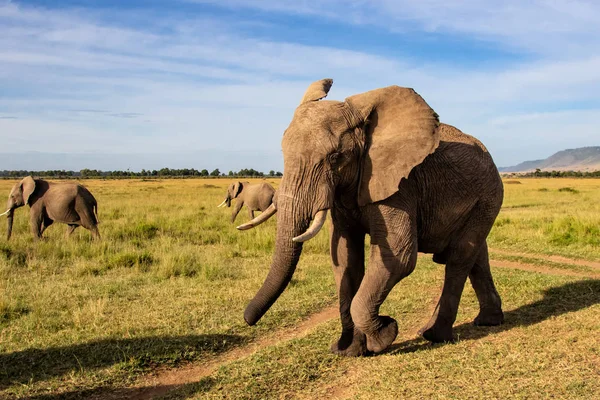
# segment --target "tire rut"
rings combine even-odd
[[[538,265],[512,261],[490,259],[490,263],[492,267],[513,269],[517,269],[531,272],[535,272],[549,275],[566,276],[589,278],[593,279],[596,278],[600,278],[600,273],[589,273],[548,267],[540,266]]]
[[[210,375],[220,367],[228,363],[244,359],[265,348],[307,335],[313,328],[338,316],[338,305],[330,306],[311,316],[297,326],[279,331],[258,340],[245,346],[236,348],[220,355],[203,364],[191,364],[180,368],[161,371],[149,377],[142,378],[136,387],[136,392],[122,398],[134,400],[151,399],[163,395],[184,385],[196,382],[205,377]]]
[[[338,309],[337,304],[326,308],[310,317],[296,326],[279,331],[257,340],[245,346],[236,348],[213,358],[204,364],[193,363],[179,368],[159,371],[150,376],[145,376],[139,379],[137,384],[123,392],[119,390],[96,399],[128,399],[133,400],[150,399],[162,396],[185,385],[197,382],[203,378],[209,376],[220,367],[232,362],[244,359],[265,348],[294,339],[301,338],[308,334],[310,330],[323,323],[338,317]],[[493,267],[515,269],[552,275],[592,278],[600,278],[600,274],[566,270],[513,261],[489,259]],[[600,269],[600,263],[590,261],[569,259],[561,256],[541,256],[537,254],[520,253],[490,248],[490,252],[505,255],[527,257]],[[339,390],[332,387],[327,391],[335,398],[345,398],[351,392],[349,386]],[[349,374],[347,381],[351,384],[353,374]]]
[[[585,260],[568,258],[563,256],[555,255],[544,255],[532,253],[526,253],[494,248],[489,248],[490,253],[496,253],[502,255],[512,256],[517,257],[524,257],[547,261],[559,263],[570,264],[574,265],[579,266],[587,267],[600,270],[600,262],[594,261]]]

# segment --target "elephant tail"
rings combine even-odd
[[[97,203],[94,203],[93,206],[94,215],[96,220],[96,224],[99,224],[100,222],[98,216],[98,208]]]

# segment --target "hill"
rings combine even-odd
[[[574,149],[568,149],[560,151],[545,159],[540,160],[526,161],[514,166],[498,168],[500,172],[524,172],[533,171],[538,168],[543,171],[593,171],[600,170],[600,146],[595,146],[591,147],[585,147]]]

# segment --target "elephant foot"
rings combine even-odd
[[[369,354],[366,343],[366,335],[357,329],[350,331],[343,331],[340,339],[332,344],[330,348],[332,353],[342,356],[355,357],[364,356]]]
[[[438,343],[453,342],[454,340],[452,329],[451,325],[436,323],[432,323],[434,324],[429,324],[420,330],[419,333],[421,335],[427,340],[433,343]]]
[[[380,316],[379,319],[381,326],[375,333],[367,336],[367,349],[375,353],[380,353],[390,346],[395,339],[398,333],[398,329],[397,322],[392,318],[388,316]]]
[[[475,326],[494,326],[501,325],[504,321],[504,315],[502,310],[493,310],[495,311],[487,310],[481,310],[478,316],[475,318],[474,323]]]

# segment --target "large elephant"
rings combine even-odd
[[[504,322],[501,301],[490,272],[486,239],[503,202],[503,186],[495,164],[485,147],[476,139],[451,126],[439,123],[438,116],[414,90],[395,86],[378,89],[352,96],[343,101],[324,101],[333,81],[325,78],[310,85],[283,136],[284,175],[272,208],[238,229],[253,228],[278,211],[276,247],[271,266],[265,281],[245,310],[244,317],[249,326],[256,324],[290,282],[300,256],[303,242],[315,236],[325,221],[328,209],[332,215],[330,246],[334,274],[338,292],[342,334],[330,349],[337,354],[353,356],[381,352],[391,344],[397,335],[397,322],[390,317],[378,315],[380,306],[396,283],[411,273],[416,266],[417,252],[432,253],[434,262],[445,264],[445,275],[442,293],[433,316],[420,333],[431,342],[453,341],[452,328],[465,282],[468,276],[481,306],[475,325],[496,325]],[[366,234],[370,235],[369,266],[365,273],[364,240]]]
[[[265,211],[272,204],[272,200],[275,192],[274,188],[269,184],[265,182],[255,184],[251,184],[248,182],[239,182],[239,181],[229,185],[225,199],[218,207],[226,206],[230,208],[232,199],[236,199],[236,203],[231,216],[231,223],[233,223],[241,209],[245,204],[248,210],[249,218],[253,220],[255,211]]]
[[[30,206],[30,226],[35,239],[41,239],[42,235],[46,228],[56,221],[69,225],[67,235],[71,234],[78,226],[82,226],[90,231],[94,239],[100,239],[98,228],[97,209],[97,203],[95,198],[84,186],[74,183],[54,183],[39,179],[34,179],[29,176],[13,186],[8,199],[6,212],[0,215],[7,215],[8,219],[7,240],[11,238],[14,210],[27,204]]]

